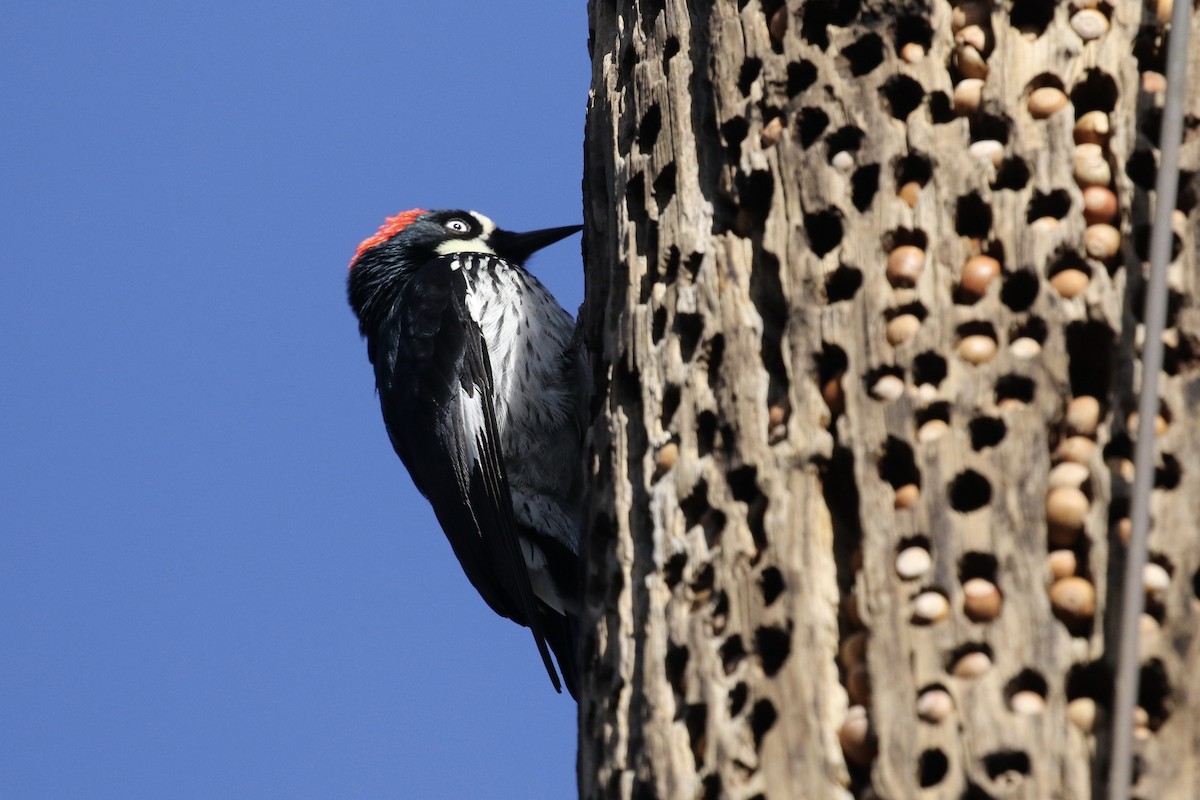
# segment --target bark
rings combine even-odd
[[[596,361],[595,423],[591,431],[584,689],[580,711],[580,796],[588,798],[1088,798],[1104,784],[1124,517],[1127,512],[1143,267],[1151,209],[1164,33],[1154,8],[1125,2],[1089,9],[1034,0],[960,5],[909,1],[591,0],[593,83],[586,133],[587,296],[582,322]],[[1200,297],[1196,244],[1200,44],[1193,54],[1165,375],[1158,479],[1154,490],[1136,797],[1200,798],[1200,600]],[[1104,208],[1083,215],[1085,186],[1110,187],[1117,204],[1108,229]]]

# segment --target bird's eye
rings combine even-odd
[[[452,219],[445,224],[445,227],[450,231],[457,233],[467,233],[470,231],[470,227],[468,223],[461,219]]]

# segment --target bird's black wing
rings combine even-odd
[[[467,310],[465,278],[454,256],[445,256],[422,268],[398,299],[383,339],[372,348],[384,417],[392,442],[417,486],[429,500],[469,580],[496,612],[530,628],[555,689],[562,689],[551,659],[523,553],[500,445],[494,398],[494,384],[488,349],[481,330]]]

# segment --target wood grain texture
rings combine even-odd
[[[595,421],[589,437],[590,497],[584,687],[580,711],[581,798],[1089,798],[1105,774],[1104,708],[1110,699],[1121,520],[1128,506],[1129,411],[1135,404],[1143,257],[1152,196],[1162,31],[1154,8],[1125,3],[1099,7],[1108,31],[1085,42],[1070,4],[728,0],[591,1],[589,7],[593,72],[585,155],[587,297],[581,321],[596,359]],[[1150,553],[1168,577],[1148,606],[1138,798],[1200,797],[1200,668],[1196,628],[1200,605],[1200,295],[1196,248],[1199,91],[1190,93],[1163,396],[1164,422]],[[1103,255],[1112,232],[1087,229],[1077,153],[1090,134],[1117,202],[1115,254]],[[1094,612],[1071,615],[1066,584],[1051,594],[1050,551],[1096,592]],[[1047,523],[1050,485],[1082,491],[1082,524]],[[1082,698],[1100,707],[1093,731],[1068,720],[1068,705]],[[1075,133],[1078,117],[1100,111],[1108,134]],[[895,560],[904,549],[918,566],[927,552],[929,569],[900,576]],[[1094,431],[1077,403],[1095,397]],[[1200,88],[1200,47],[1194,48],[1189,73]]]

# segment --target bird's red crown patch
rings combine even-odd
[[[354,257],[350,263],[351,268],[364,252],[386,241],[397,234],[422,215],[428,212],[424,209],[412,209],[387,218],[375,233],[361,242],[357,249]]]

